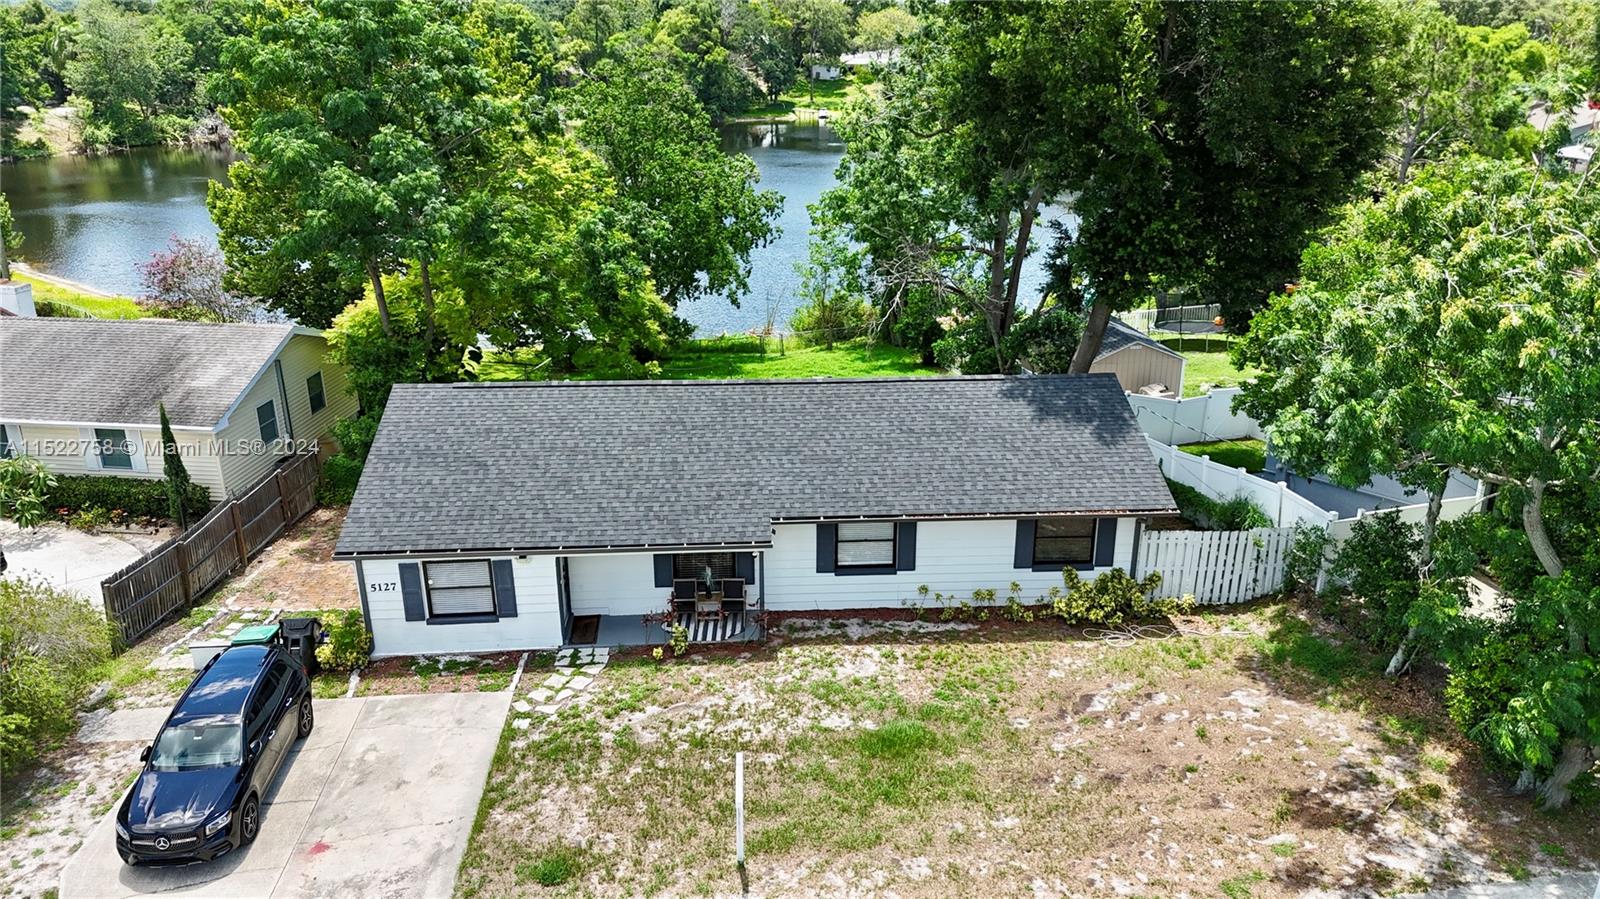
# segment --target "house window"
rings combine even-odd
[[[315,414],[326,406],[322,374],[318,372],[308,377],[306,382],[310,411]]]
[[[895,522],[847,522],[838,524],[835,561],[838,568],[894,566],[895,562]]]
[[[100,467],[105,470],[133,470],[132,446],[124,429],[95,428],[94,432],[97,452]]]
[[[21,454],[19,450],[11,436],[12,433],[11,426],[0,424],[0,458],[10,458]]]
[[[474,615],[492,615],[496,612],[490,562],[486,560],[468,561],[430,562],[424,563],[424,576],[426,583],[430,617],[440,617]]]
[[[278,425],[273,401],[269,400],[256,408],[260,436],[264,444],[270,444],[277,440],[279,436]]]
[[[1033,560],[1035,564],[1060,564],[1067,565],[1090,564],[1093,560],[1096,529],[1096,520],[1092,518],[1062,518],[1058,519],[1042,519],[1037,522],[1034,539]]]
[[[693,579],[702,583],[706,583],[708,570],[712,581],[736,577],[735,570],[734,554],[729,552],[697,553],[675,554],[673,558],[673,579]]]

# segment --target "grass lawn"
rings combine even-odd
[[[82,293],[33,277],[13,271],[13,279],[33,285],[34,303],[46,302],[65,306],[89,316],[100,318],[129,319],[146,317],[146,312],[132,298],[120,297],[104,297]]]
[[[734,337],[689,342],[662,363],[661,379],[730,379],[939,375],[939,370],[922,366],[916,354],[906,349],[860,340],[837,344],[831,351],[823,347],[801,347],[789,339],[780,354],[776,340],[768,339],[763,343],[754,338]],[[479,367],[479,380],[540,379],[542,371],[534,359],[525,355],[516,360],[491,356]],[[591,380],[610,376],[605,372],[572,376]]]
[[[1233,439],[1183,445],[1177,447],[1182,451],[1198,456],[1209,455],[1214,462],[1231,467],[1244,468],[1248,471],[1255,472],[1262,470],[1265,465],[1265,445],[1263,441],[1255,439]]]
[[[458,879],[458,896],[893,894],[908,897],[987,895],[1297,896],[1319,889],[1330,895],[1375,895],[1577,866],[1597,852],[1592,807],[1547,817],[1483,774],[1482,762],[1424,690],[1398,691],[1381,679],[1381,663],[1324,634],[1296,607],[1269,603],[1181,619],[1193,635],[1112,645],[1049,622],[879,622],[790,619],[772,645],[657,663],[647,658],[615,659],[589,690],[552,717],[511,715],[532,725],[504,730]],[[734,866],[733,763],[744,751],[748,863],[743,873]],[[544,674],[530,668],[523,682],[537,684]]]
[[[1228,352],[1230,338],[1217,336],[1207,337],[1188,336],[1158,338],[1162,344],[1181,353],[1185,358],[1184,397],[1201,395],[1213,387],[1230,387],[1239,385],[1257,373],[1254,369],[1242,370],[1235,368],[1229,358]]]
[[[777,101],[760,103],[745,109],[738,115],[737,119],[779,119],[792,118],[798,110],[815,110],[825,108],[835,112],[841,110],[848,101],[866,90],[869,83],[850,77],[833,80],[820,80],[813,83],[803,77],[790,89],[782,93]]]

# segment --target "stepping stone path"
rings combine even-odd
[[[565,648],[557,654],[555,672],[526,694],[527,700],[519,699],[513,702],[513,709],[520,714],[536,713],[547,717],[555,715],[575,697],[590,689],[604,670],[609,660],[609,648],[585,648]],[[511,724],[516,730],[527,730],[533,721],[527,717],[516,717]]]

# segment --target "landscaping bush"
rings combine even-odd
[[[13,577],[0,580],[0,773],[14,774],[73,731],[78,703],[110,657],[112,642],[111,628],[97,610],[77,596],[39,581]]]
[[[1420,585],[1417,561],[1420,548],[1419,527],[1401,520],[1396,511],[1362,517],[1353,527],[1351,535],[1341,546],[1332,564],[1331,575],[1348,587],[1357,604],[1343,603],[1337,607],[1347,613],[1345,623],[1370,647],[1381,650],[1397,647],[1410,629],[1405,617],[1419,596]]]
[[[318,504],[324,506],[345,506],[350,503],[359,482],[364,466],[361,460],[348,456],[341,452],[329,457],[324,464],[317,492]]]
[[[168,493],[165,480],[93,476],[67,476],[57,478],[57,484],[49,491],[47,505],[52,509],[66,509],[68,514],[87,509],[121,510],[130,516],[166,519],[169,511]],[[211,505],[210,495],[205,487],[191,483],[186,496],[186,506],[193,521],[204,515]]]
[[[339,671],[351,671],[365,666],[369,660],[373,642],[359,610],[350,609],[327,622],[328,640],[316,649],[316,657],[324,668]]]
[[[1046,598],[1050,613],[1071,624],[1113,626],[1121,625],[1125,620],[1184,612],[1193,606],[1193,600],[1154,600],[1147,598],[1161,583],[1161,574],[1154,572],[1137,581],[1119,567],[1105,573],[1086,583],[1075,569],[1063,569],[1063,588],[1052,587]]]
[[[1274,521],[1247,497],[1242,494],[1220,501],[1212,499],[1193,487],[1168,478],[1168,484],[1182,516],[1187,520],[1203,528],[1217,530],[1243,530],[1272,527]]]

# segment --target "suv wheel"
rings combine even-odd
[[[309,693],[301,702],[298,714],[298,737],[303,738],[309,736],[313,729],[314,723],[314,716],[311,697]]]
[[[259,831],[259,802],[253,794],[246,801],[241,811],[240,824],[240,846],[246,846],[252,843]]]

